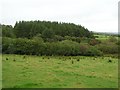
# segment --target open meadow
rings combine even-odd
[[[3,76],[3,80],[2,82],[3,88],[117,88],[118,86],[118,59],[114,57],[110,57],[104,56],[99,57],[95,56],[96,57],[82,56],[39,56],[21,55],[7,54],[3,54],[2,61]]]

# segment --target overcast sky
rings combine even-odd
[[[16,21],[27,20],[27,21],[34,20],[41,20],[52,21],[65,22],[69,22],[82,25],[83,26],[91,31],[106,32],[118,32],[118,1],[120,0],[0,0],[1,1],[0,10],[1,15],[0,22],[1,23],[15,26],[14,25]]]

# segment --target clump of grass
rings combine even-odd
[[[47,58],[50,59],[50,57]]]
[[[72,64],[74,64],[74,61],[72,59]]]
[[[27,57],[24,55],[23,58],[24,59]]]
[[[80,61],[80,59],[77,59],[77,61]]]
[[[61,59],[61,57],[58,58]]]
[[[61,64],[59,61],[57,64]]]
[[[17,59],[13,59],[14,63],[16,60]]]
[[[6,60],[9,60],[7,57]]]
[[[68,58],[71,59],[71,57]]]
[[[109,58],[108,63],[111,63],[113,61],[110,59]]]
[[[104,57],[101,58],[104,59]]]

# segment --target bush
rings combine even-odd
[[[86,55],[89,56],[100,56],[104,54],[101,52],[101,51],[94,47],[90,47],[87,51]]]
[[[117,38],[113,36],[110,36],[109,39],[110,42],[117,42]]]
[[[119,40],[115,43],[118,45],[120,45],[120,38],[117,39]]]
[[[82,43],[81,43],[79,47],[81,48],[79,49],[80,55],[86,55],[87,51],[90,47],[90,45]]]
[[[117,54],[118,52],[118,45],[114,44],[116,43],[109,42],[105,42],[107,43],[102,43],[96,47],[105,54]]]
[[[3,48],[2,49],[3,53],[8,53],[23,54],[27,54],[31,55],[30,54],[37,55],[41,54],[39,55],[43,54],[44,50],[45,52],[45,47],[44,43],[36,40],[25,39],[24,37],[24,39],[20,38],[17,39],[3,38]]]
[[[104,54],[94,46],[90,46],[89,44],[81,43],[80,46],[80,55],[91,56],[100,56]]]
[[[3,49],[2,47],[3,53],[8,53],[21,54],[36,55],[58,55],[73,56],[82,55],[97,56],[102,55],[102,52],[100,52],[104,49],[99,48],[99,50],[94,46],[90,46],[89,44],[79,43],[69,40],[65,40],[57,42],[48,42],[44,43],[42,39],[37,37],[36,39],[36,37],[32,39],[18,38],[16,39],[6,38],[4,36],[3,41]]]
[[[57,45],[58,46],[58,50],[56,50],[57,54],[59,55],[63,55],[67,56],[72,55],[78,55],[79,53],[79,43],[68,40],[63,40],[65,41],[58,42]]]
[[[2,40],[2,53],[8,53],[6,54],[13,53],[14,53],[14,46],[13,42],[14,44],[14,39],[9,38],[5,37],[3,37]]]
[[[101,43],[101,41],[95,39],[91,39],[89,42],[90,45],[94,46]]]
[[[81,38],[80,37],[76,37],[67,36],[63,37],[66,39],[64,40],[69,40],[74,41],[80,43],[81,42]]]
[[[60,41],[64,40],[64,37],[57,35],[55,35],[54,38],[55,41]]]
[[[37,42],[42,42],[43,44],[44,41],[41,37],[37,36],[36,36],[31,39]]]

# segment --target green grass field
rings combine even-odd
[[[3,88],[117,88],[118,86],[118,60],[117,58],[107,57],[97,57],[77,56],[66,57],[54,56],[31,56],[17,55],[3,54],[2,62],[3,72],[3,78],[2,82]],[[111,58],[112,62],[108,62]]]
[[[110,36],[108,35],[93,35],[99,37],[97,38],[96,39],[104,41],[104,40],[108,40]]]
[[[100,34],[102,35],[95,35],[97,34],[93,35],[98,37],[99,38],[95,38],[101,41],[105,41],[110,39],[108,38],[112,37],[110,35],[106,35],[102,34],[104,35]],[[115,36],[114,37],[118,40],[118,38],[119,37]]]

